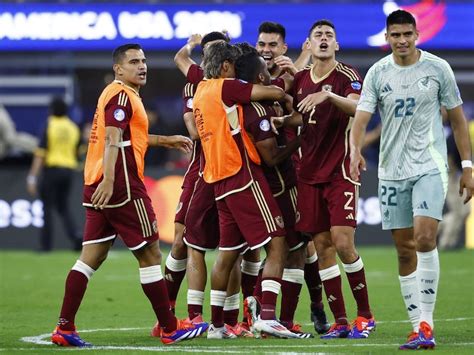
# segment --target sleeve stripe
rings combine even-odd
[[[353,73],[351,74],[356,78],[355,81],[360,81],[361,79],[359,77],[358,73],[353,69],[343,64],[341,64],[341,68],[345,70],[349,73]]]
[[[266,111],[265,109],[260,103],[256,102],[251,102],[252,105],[256,111],[259,117],[262,117],[266,115]]]
[[[345,67],[339,64],[336,68],[337,71],[344,74],[352,81],[360,81],[360,80],[356,73],[351,69],[347,67]]]
[[[128,102],[128,95],[123,91],[119,93],[118,100],[118,105],[126,107],[126,106]]]
[[[189,83],[188,83],[185,85],[184,92],[185,97],[191,97],[193,96],[192,92],[193,94],[193,84]]]

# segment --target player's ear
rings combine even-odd
[[[284,43],[283,48],[283,55],[286,54],[287,50],[288,50],[288,46],[287,43]]]
[[[121,76],[122,74],[122,70],[120,65],[118,64],[114,64],[113,66],[113,70],[116,75]]]
[[[339,51],[340,47],[338,42],[336,40],[335,51]]]
[[[259,73],[257,79],[258,77],[258,81],[262,83],[265,81],[265,77],[263,73]]]

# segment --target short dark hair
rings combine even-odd
[[[386,20],[386,26],[387,30],[390,25],[399,24],[412,24],[416,29],[416,21],[413,15],[410,13],[404,10],[396,10],[389,15]]]
[[[322,19],[315,22],[314,22],[309,31],[308,36],[311,36],[312,31],[317,27],[323,26],[325,25],[331,27],[335,32],[335,27],[333,23],[333,22],[327,19]]]
[[[223,40],[227,43],[231,42],[229,37],[226,33],[217,31],[213,31],[213,32],[208,33],[202,37],[201,43],[200,44],[202,49],[208,42],[219,40]]]
[[[118,64],[122,61],[125,56],[126,51],[130,50],[131,49],[138,50],[142,50],[142,47],[138,44],[133,44],[132,43],[128,44],[122,45],[116,48],[113,52],[113,62],[114,64]]]
[[[284,42],[286,38],[286,30],[284,26],[280,24],[279,23],[266,21],[260,24],[258,31],[259,35],[261,33],[275,33],[280,34]]]
[[[49,106],[50,114],[54,116],[63,116],[67,115],[68,111],[68,107],[63,98],[58,96],[57,96],[52,99],[52,100]]]
[[[256,80],[263,64],[260,59],[261,57],[255,48],[244,42],[235,45],[242,51],[242,55],[236,60],[235,64],[236,78],[244,80],[250,83],[254,83]]]

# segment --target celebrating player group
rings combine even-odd
[[[292,339],[315,338],[313,332],[304,332],[294,317],[303,283],[307,284],[311,301],[307,306],[316,332],[321,339],[365,339],[376,329],[376,305],[370,303],[363,259],[354,246],[361,170],[365,170],[365,161],[361,153],[367,124],[378,109],[382,123],[378,177],[383,229],[391,230],[398,255],[400,288],[412,327],[407,340],[399,346],[406,351],[435,348],[433,313],[437,296],[440,271],[436,237],[447,188],[447,154],[440,109],[446,110],[462,162],[459,190],[468,202],[474,189],[470,144],[460,94],[448,62],[416,47],[418,35],[415,19],[408,11],[398,10],[387,16],[385,37],[393,52],[372,65],[364,81],[354,66],[337,61],[337,30],[331,20],[318,20],[310,27],[300,55],[294,62],[286,56],[285,29],[280,23],[263,22],[254,47],[247,43],[231,43],[225,31],[191,36],[175,57],[175,63],[188,81],[183,90],[183,117],[190,137],[148,135],[148,120],[138,91],[148,79],[145,53],[139,44],[126,44],[115,49],[113,57],[115,80],[105,88],[99,99],[93,123],[85,167],[84,202],[86,217],[81,255],[68,274],[62,308],[51,342],[61,346],[91,347],[76,331],[75,318],[90,279],[105,259],[118,235],[138,260],[140,282],[158,320],[150,333],[167,345],[201,336],[213,339],[274,337]],[[148,146],[164,146],[192,153],[175,218],[175,239],[162,276],[157,220],[143,182],[144,156]],[[186,274],[188,279],[187,301],[188,317],[182,321],[174,315],[179,288]],[[210,299],[205,300],[207,251],[217,250],[216,260],[210,273]],[[342,287],[350,287],[358,312],[347,314]],[[190,56],[197,45],[202,49],[202,63],[196,64]],[[343,286],[338,257],[349,282]],[[210,303],[211,315],[203,315],[204,302]],[[282,293],[280,315],[276,313],[278,294]],[[330,310],[323,307],[323,290]]]

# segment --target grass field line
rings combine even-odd
[[[23,342],[39,345],[50,345],[51,343],[49,339],[51,333],[47,333],[36,336],[26,336],[19,339]],[[83,333],[104,332],[109,331],[129,331],[149,329],[149,327],[126,327],[124,328],[108,328],[90,329],[86,329],[79,331]],[[108,346],[104,347],[100,346],[93,349],[114,350],[112,349],[121,350],[148,350],[156,348],[154,347],[112,347]],[[438,322],[467,321],[472,321],[474,317],[463,317],[459,318],[441,319],[435,320]],[[378,343],[370,344],[365,342],[362,344],[351,344],[348,346],[360,346],[364,345],[377,346],[396,346],[396,344],[384,344]],[[328,345],[323,344],[319,345],[305,345],[303,346],[316,347],[336,347],[340,345],[336,344]],[[408,321],[387,321],[383,322],[381,321],[377,323],[402,323]],[[457,343],[456,346],[461,344],[468,345],[474,345],[474,343]],[[259,344],[258,347],[266,347],[266,345]],[[297,345],[292,345],[289,347],[300,347]],[[205,349],[205,347],[199,347],[201,351]],[[239,346],[236,348],[245,348],[245,346]],[[0,351],[7,350],[0,347]],[[15,350],[24,350],[19,348]],[[253,349],[253,346],[249,347]],[[161,347],[156,349],[162,349]],[[226,348],[232,347],[230,346]]]

